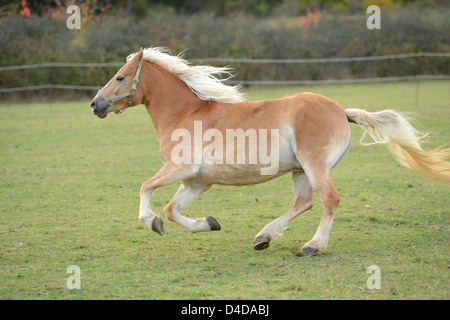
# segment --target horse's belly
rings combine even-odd
[[[219,165],[220,167],[213,168],[209,167],[202,170],[196,178],[196,182],[202,182],[205,184],[211,184],[234,185],[236,186],[245,185],[257,184],[265,182],[285,174],[290,171],[297,170],[297,169],[291,167],[289,170],[281,170],[277,171],[277,173],[269,175],[262,175],[259,170],[249,167],[247,168],[242,166],[237,168],[229,165]]]
[[[255,164],[249,164],[249,162],[242,164],[231,163],[211,164],[203,164],[196,176],[196,181],[201,181],[206,184],[240,185],[256,184],[268,181],[292,171],[301,171],[302,169],[293,153],[288,145],[280,144],[278,161],[267,161],[267,158],[264,165],[259,161]]]

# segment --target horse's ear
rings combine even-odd
[[[135,64],[138,65],[142,62],[143,58],[143,48],[141,47],[139,51],[136,55],[135,59],[133,60],[135,60]]]

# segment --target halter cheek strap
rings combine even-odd
[[[102,90],[99,90],[97,94],[108,102],[108,109],[113,109],[114,113],[119,114],[125,111],[127,108],[132,106],[132,104],[133,96],[137,88],[137,84],[139,83],[139,78],[143,62],[144,61],[141,61],[138,67],[131,87],[129,91],[118,96],[112,98],[107,96],[100,91]],[[120,110],[117,110],[116,106],[114,104],[115,102],[124,98],[129,96],[128,103],[128,105],[124,108]]]

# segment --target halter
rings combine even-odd
[[[139,77],[141,70],[143,62],[143,60],[142,60],[139,65],[136,72],[132,85],[129,91],[118,96],[113,98],[108,97],[99,90],[97,94],[108,102],[108,108],[111,107],[115,114],[119,114],[125,111],[127,108],[132,106],[132,102],[133,96],[137,88],[137,84],[139,83]],[[128,103],[126,107],[121,110],[117,110],[116,106],[113,103],[126,97],[129,96]]]

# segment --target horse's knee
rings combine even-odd
[[[151,193],[152,191],[151,187],[149,186],[149,182],[147,181],[143,183],[140,190],[140,194],[141,196],[146,193]]]
[[[164,209],[164,213],[166,217],[169,221],[174,221],[174,214],[172,208],[173,210],[173,204],[171,201],[170,203],[166,205]]]

